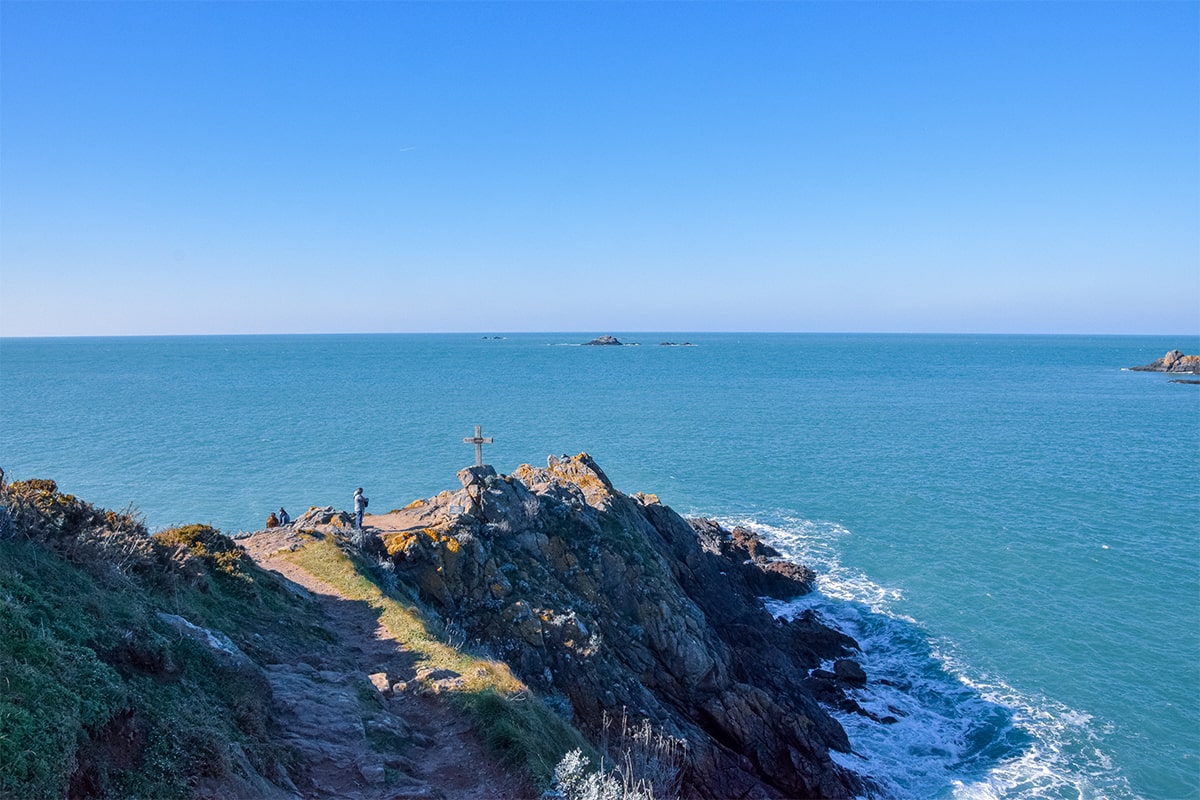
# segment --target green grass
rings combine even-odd
[[[261,569],[227,538],[207,526],[185,526],[149,536],[135,516],[104,511],[58,491],[51,481],[27,481],[0,487],[0,499],[11,511],[18,536],[0,542],[0,800],[45,800],[71,797],[183,800],[207,780],[232,777],[237,771],[230,752],[236,746],[260,774],[270,775],[291,756],[273,741],[269,686],[260,672],[222,666],[209,650],[160,621],[158,612],[177,614],[198,626],[223,632],[247,654],[263,663],[303,658],[332,641],[316,604],[286,591],[280,578]],[[418,666],[450,670],[463,677],[463,683],[443,697],[468,714],[496,756],[546,787],[562,754],[577,747],[593,752],[578,732],[556,715],[501,662],[458,650],[439,637],[440,623],[417,606],[382,590],[364,560],[346,554],[327,536],[288,556],[349,599],[369,603],[396,640],[418,656]]]
[[[333,542],[331,537],[316,540],[286,556],[291,561],[334,588],[347,599],[365,602],[379,613],[380,621],[397,641],[406,649],[417,654],[419,667],[450,670],[464,677],[464,691],[495,691],[507,694],[526,690],[524,684],[517,679],[503,662],[475,657],[444,642],[433,632],[425,614],[415,604],[403,602],[385,592],[369,574],[369,567],[360,560],[354,560]]]
[[[50,481],[6,486],[0,501],[18,509],[18,538],[0,542],[0,798],[18,800],[71,797],[152,798],[158,800],[189,797],[193,779],[227,774],[231,743],[239,744],[253,765],[266,772],[283,755],[270,739],[269,687],[259,674],[244,674],[221,666],[206,649],[164,625],[155,614],[163,609],[206,627],[227,626],[248,636],[255,625],[293,606],[276,579],[251,564],[209,563],[185,544],[150,540],[142,530],[129,530],[128,519],[97,510],[68,495],[58,495]],[[205,535],[216,552],[223,552],[226,540],[214,531]]]

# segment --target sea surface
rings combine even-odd
[[[504,473],[554,454],[589,452],[623,492],[653,492],[678,511],[752,526],[821,573],[817,594],[774,606],[777,615],[812,607],[860,640],[871,685],[859,695],[862,705],[900,720],[891,726],[842,715],[856,752],[839,760],[874,780],[874,796],[896,798],[1200,798],[1200,386],[1170,383],[1166,375],[1126,371],[1175,349],[1200,353],[1198,338],[920,335],[614,334],[640,347],[579,347],[593,334],[410,335],[0,339],[0,464],[10,478],[52,477],[63,490],[109,508],[136,507],[152,528],[204,521],[231,533],[256,529],[282,504],[294,515],[318,504],[349,508],[354,487],[363,486],[378,512],[458,486],[454,474],[475,456],[463,439],[482,425],[486,460]],[[690,341],[693,347],[660,347],[663,340]]]

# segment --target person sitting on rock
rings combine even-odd
[[[280,525],[283,526],[290,524],[291,520],[289,515],[283,507],[280,507],[278,514],[278,520]]]
[[[266,521],[266,529],[272,529],[278,527],[280,523],[274,512],[271,512]]]

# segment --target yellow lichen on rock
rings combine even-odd
[[[433,527],[426,527],[415,531],[403,531],[386,536],[382,538],[386,551],[391,557],[399,553],[408,553],[413,547],[418,546],[418,536],[423,536],[430,544],[443,547],[448,553],[456,554],[462,549],[458,540]]]
[[[382,538],[386,550],[389,556],[394,556],[398,553],[407,552],[415,542],[415,535],[410,532],[403,532],[391,535]]]

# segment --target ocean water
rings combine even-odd
[[[295,336],[0,340],[0,464],[11,478],[50,477],[70,492],[107,507],[139,509],[152,527],[207,521],[229,532],[255,529],[281,504],[295,515],[313,505],[350,506],[353,488],[363,486],[376,512],[456,486],[455,472],[473,461],[473,447],[462,442],[478,423],[495,441],[484,454],[502,473],[552,454],[590,452],[623,492],[650,491],[681,512],[750,525],[821,573],[818,593],[773,609],[787,615],[809,606],[859,639],[872,684],[858,698],[865,707],[900,720],[887,727],[853,715],[842,717],[856,753],[838,758],[874,781],[874,796],[904,798],[1200,798],[1200,387],[1122,368],[1150,362],[1171,348],[1200,353],[1197,337],[617,334],[641,347],[577,347],[594,334]],[[665,339],[692,341],[695,347],[658,347]]]

